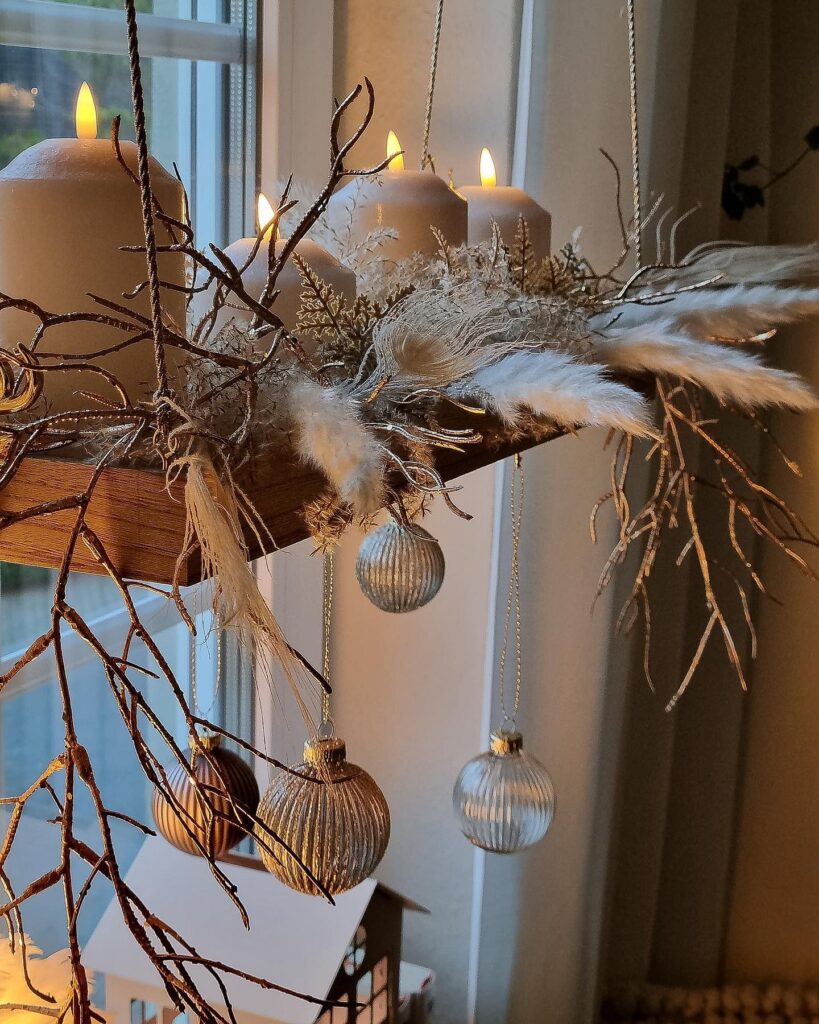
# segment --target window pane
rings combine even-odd
[[[189,192],[192,215],[200,245],[221,244],[243,233],[248,197],[246,164],[253,154],[243,152],[246,135],[245,124],[230,124],[230,112],[237,108],[234,119],[242,117],[242,104],[228,103],[230,90],[244,90],[244,82],[229,65],[154,57],[142,61],[149,143],[153,155],[169,170],[176,164]],[[126,57],[8,46],[0,48],[4,81],[0,83],[0,167],[6,166],[18,153],[44,139],[74,137],[74,107],[81,83],[88,80],[97,104],[100,138],[108,133],[113,116],[121,115],[121,138],[133,139],[128,61]]]
[[[199,245],[222,244],[245,233],[252,220],[252,195],[255,183],[255,75],[252,63],[199,58],[198,39],[186,43],[189,60],[175,55],[176,40],[192,32],[217,41],[246,26],[252,37],[254,5],[233,0],[138,0],[138,10],[164,18],[181,19],[158,50],[169,55],[142,57],[149,144],[153,155],[170,170],[175,163],[188,190]],[[57,49],[64,39],[17,38],[18,45],[0,45],[0,168],[38,140],[74,136],[74,105],[81,81],[88,80],[99,106],[99,135],[104,137],[115,114],[122,114],[122,138],[133,139],[128,60],[121,52],[118,27],[116,52],[81,52],[82,32],[75,33],[74,49]],[[80,739],[89,751],[109,807],[150,824],[151,787],[141,770],[105,674],[92,650],[67,628],[63,643]],[[190,637],[172,605],[149,591],[135,591],[143,619],[190,700],[191,664],[195,662],[199,708],[203,715],[251,738],[250,678],[236,650],[226,645],[218,681],[216,637],[206,614],[198,617],[198,644],[192,660]],[[27,666],[0,693],[0,796],[15,795],[25,789],[63,746],[62,710],[51,652]],[[7,672],[30,643],[49,628],[55,576],[51,570],[5,564],[0,565],[0,673]],[[57,862],[58,827],[50,823],[58,809],[45,789],[30,800],[7,868],[18,891]],[[119,653],[129,624],[119,594],[104,577],[77,574],[71,577],[68,598],[111,652]],[[65,946],[64,908],[58,888],[24,906],[25,927],[46,953]],[[166,683],[130,672],[133,683],[151,694],[151,705],[181,745],[185,746],[186,729]],[[107,881],[96,879],[81,919],[81,938],[86,940],[112,895]],[[91,802],[81,786],[76,797],[75,816],[80,837],[99,848],[98,828]],[[126,870],[143,840],[139,830],[116,821],[111,824],[122,867]],[[121,0],[90,0],[76,6],[81,18],[108,18],[121,11]],[[129,660],[155,669],[145,648],[134,642]],[[156,736],[145,736],[164,762],[169,757]],[[0,809],[0,837],[8,820],[8,807]],[[30,9],[48,13],[49,3],[32,3]],[[28,0],[12,0],[17,10],[28,10]],[[228,27],[198,29],[192,21]],[[251,37],[244,52],[253,59]]]
[[[102,666],[90,647],[65,626],[62,642],[78,735],[89,754],[107,806],[150,825],[152,788],[140,768]],[[23,791],[63,746],[62,706],[51,652],[25,667],[0,693],[0,793],[10,797]],[[55,571],[1,564],[0,569],[0,672],[8,672],[31,641],[49,627]],[[17,891],[58,861],[59,828],[48,821],[58,812],[51,797],[44,789],[30,799],[7,867]],[[129,622],[114,584],[102,577],[75,573],[71,578],[66,596],[111,654],[121,652]],[[171,604],[154,594],[135,592],[139,613],[189,700],[191,696],[191,648],[189,635]],[[239,699],[239,678],[221,688],[216,686],[216,638],[207,615],[199,615],[196,657],[198,707],[203,714],[218,721],[225,718],[220,700]],[[41,895],[25,907],[25,926],[47,953],[65,944],[65,927],[60,889]],[[166,682],[131,671],[128,676],[138,688],[150,694],[151,705],[184,750],[187,729]],[[79,785],[73,807],[78,836],[95,848],[99,848],[97,817],[86,790]],[[125,823],[111,823],[121,866],[128,867],[143,841],[142,833]],[[94,887],[82,920],[82,937],[86,939],[111,896],[105,882]],[[157,669],[144,645],[134,642],[128,660],[151,670]],[[162,741],[143,722],[142,729],[154,752],[166,763],[170,758]],[[0,808],[0,835],[4,834],[9,808]],[[203,605],[189,591],[185,599],[193,609]]]
[[[138,13],[153,14],[164,17],[222,23],[230,20],[231,3],[221,0],[136,0],[136,9]],[[53,2],[80,7],[117,10],[122,11],[122,0],[50,0]]]

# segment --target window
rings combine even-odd
[[[240,237],[251,223],[256,160],[255,8],[253,0],[139,0],[141,49],[150,148],[167,168],[176,164],[190,194],[192,214],[201,245]],[[89,81],[100,109],[100,135],[114,114],[122,114],[123,137],[131,137],[129,74],[124,20],[120,0],[88,0],[84,4],[43,0],[0,0],[0,168],[40,139],[73,135],[74,102],[82,80]],[[65,653],[76,704],[78,731],[102,778],[112,780],[111,805],[144,822],[150,822],[150,786],[139,769],[98,660],[82,641],[68,632],[65,637]],[[248,675],[237,652],[227,647],[221,660],[205,613],[199,613],[199,640],[194,653],[187,630],[161,596],[143,591],[139,610],[183,686],[190,688],[194,661],[200,710],[246,736],[251,731]],[[27,788],[37,771],[61,749],[63,727],[52,658],[47,655],[26,667],[0,694],[0,792],[11,796]],[[49,621],[55,574],[49,570],[6,564],[0,566],[0,672],[7,670]],[[58,831],[48,823],[55,809],[46,791],[29,803],[23,826],[27,834],[17,842],[8,867],[14,880],[23,884],[53,863]],[[106,645],[122,644],[126,626],[119,596],[107,578],[77,575],[71,578],[69,596]],[[33,901],[26,910],[26,927],[46,953],[65,945],[65,924],[57,888]],[[94,885],[82,922],[82,939],[89,935],[111,895],[104,885]],[[113,836],[126,868],[142,841],[140,833],[123,823]],[[180,741],[185,736],[184,723],[174,720],[170,700],[163,706],[161,689],[153,692],[151,701]],[[79,828],[97,835],[91,802],[79,795],[75,813]],[[133,1024],[155,1020],[156,1009],[134,1003]],[[147,656],[134,647],[133,661],[148,665]],[[0,834],[8,814],[0,812]],[[150,688],[155,681],[145,678],[140,685]],[[221,680],[216,678],[217,661],[221,662]]]
[[[363,963],[366,951],[366,930],[363,925],[358,927],[351,943],[348,948],[343,963],[344,972],[351,976],[357,974]]]
[[[141,54],[151,152],[169,169],[176,163],[190,194],[192,216],[201,240],[223,243],[242,234],[251,209],[255,179],[255,17],[253,0],[139,0]],[[84,4],[55,2],[51,0],[0,0],[0,125],[0,168],[25,148],[44,138],[73,136],[74,101],[82,81],[88,80],[99,106],[101,131],[106,131],[114,114],[122,114],[122,137],[131,137],[130,113],[131,103],[124,17],[119,0],[92,0]]]
[[[130,1024],[157,1024],[157,1013],[155,1004],[135,999],[131,1001]]]

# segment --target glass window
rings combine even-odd
[[[176,165],[188,189],[200,246],[241,236],[252,223],[252,198],[256,180],[254,0],[140,0],[143,71],[150,148],[168,169]],[[101,136],[114,114],[122,114],[122,136],[133,137],[128,63],[121,0],[88,0],[84,3],[58,3],[47,0],[0,0],[0,168],[38,140],[73,135],[74,105],[81,81],[88,80],[98,104]],[[78,733],[96,765],[98,778],[110,781],[110,807],[150,824],[150,785],[141,772],[100,663],[88,646],[69,631],[65,636],[65,656],[76,707]],[[184,689],[191,691],[191,664],[195,663],[199,709],[207,716],[250,738],[252,701],[248,698],[249,676],[236,650],[227,647],[220,659],[207,614],[199,614],[198,644],[193,651],[189,634],[165,599],[147,590],[138,593],[140,613]],[[21,792],[62,747],[63,722],[50,652],[21,671],[0,693],[0,792],[5,796]],[[48,629],[55,576],[50,570],[4,563],[0,568],[0,673],[8,670],[35,637]],[[44,790],[30,802],[8,868],[19,889],[54,864],[59,832],[52,823],[57,808]],[[104,577],[77,574],[71,577],[68,597],[110,650],[123,643],[128,622],[115,587]],[[24,909],[26,928],[46,953],[65,945],[65,921],[58,888],[33,899]],[[186,732],[160,682],[133,672],[133,681],[151,692],[152,704],[181,743]],[[110,897],[110,888],[96,881],[81,919],[81,939],[87,938]],[[141,833],[124,822],[113,826],[121,862],[126,868],[142,843]],[[81,834],[98,847],[97,825],[90,801],[80,791],[74,813]],[[150,667],[148,654],[135,643],[130,652],[131,661]],[[0,836],[9,811],[0,808]],[[143,1024],[157,1015],[152,1008],[138,1023]]]
[[[189,192],[193,220],[201,244],[222,244],[243,234],[246,224],[251,223],[255,177],[255,119],[254,12],[250,3],[222,3],[215,0],[142,0],[140,7],[158,12],[141,18],[141,48],[149,142],[153,155],[170,170],[176,164]],[[88,6],[39,0],[0,0],[0,55],[0,168],[22,151],[44,138],[74,136],[74,105],[81,83],[88,80],[97,103],[100,134],[107,133],[114,114],[122,115],[121,137],[132,138],[130,84],[121,0],[101,1]]]
[[[154,1004],[140,1000],[131,1000],[131,1016],[130,1024],[157,1024],[157,1012]]]

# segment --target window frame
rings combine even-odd
[[[39,49],[53,49],[121,56],[128,54],[125,15],[120,10],[41,0],[0,0],[0,44]],[[139,15],[140,49],[142,57],[165,57],[230,64],[244,62],[246,55],[245,26],[230,22],[220,23],[174,18],[146,13]]]

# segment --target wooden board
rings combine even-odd
[[[116,567],[124,576],[162,584],[173,582],[185,532],[184,482],[180,481],[167,489],[164,474],[152,469],[111,468],[104,471],[96,487],[87,512],[87,522],[101,540]],[[2,516],[85,491],[93,468],[88,462],[36,455],[25,459],[10,482],[0,492],[0,561],[54,568],[61,564],[66,543],[77,514],[76,509],[63,510],[2,526]],[[322,476],[284,453],[259,461],[253,472],[242,475],[239,481],[266,524],[273,541],[261,543],[255,535],[246,536],[250,554],[254,558],[302,540],[308,535],[302,513],[304,505],[317,497],[327,486]],[[523,438],[513,443],[499,440],[500,433],[481,424],[486,441],[463,452],[440,450],[437,465],[444,479],[449,481],[549,439]],[[72,567],[79,572],[104,573],[82,542],[77,545]],[[198,582],[202,575],[197,555],[188,558],[177,579],[182,586]]]

